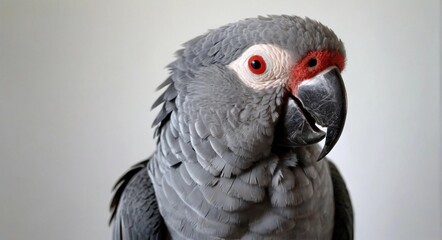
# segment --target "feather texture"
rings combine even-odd
[[[167,234],[163,219],[160,214],[152,183],[147,173],[149,159],[135,165],[124,175],[120,179],[115,186],[116,191],[111,204],[112,216],[110,220],[113,224],[113,240],[140,240],[144,239],[159,240],[164,238]]]
[[[153,123],[156,128],[155,135],[158,139],[157,150],[150,161],[145,161],[135,166],[118,181],[111,206],[115,240],[140,239],[159,239],[166,236],[175,239],[328,239],[353,239],[353,222],[351,205],[345,185],[335,167],[325,159],[317,162],[315,157],[320,153],[317,146],[312,145],[289,149],[274,145],[275,131],[286,97],[285,82],[288,78],[274,79],[275,74],[261,81],[279,81],[279,86],[263,83],[264,88],[256,89],[246,84],[229,65],[235,61],[250,47],[259,44],[271,45],[287,53],[290,61],[296,62],[303,56],[314,49],[330,49],[345,54],[343,44],[330,29],[312,20],[286,16],[271,16],[244,20],[211,31],[188,42],[176,54],[178,59],[167,66],[172,74],[158,88],[166,88],[152,107],[161,107]],[[276,61],[267,65],[286,70]]]
[[[333,236],[333,240],[354,240],[354,220],[352,203],[345,183],[339,171],[335,165],[330,161],[329,164],[333,185],[335,205],[335,222]]]

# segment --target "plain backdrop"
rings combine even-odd
[[[151,124],[157,111],[150,112],[150,107],[159,94],[155,89],[168,75],[166,65],[174,59],[174,53],[186,41],[221,25],[257,15],[282,14],[305,16],[318,20],[331,27],[346,45],[348,60],[343,76],[347,86],[349,107],[346,127],[340,141],[330,155],[341,169],[350,189],[356,216],[356,240],[385,239],[441,239],[440,123],[441,5],[437,0],[309,1],[229,1],[141,1],[77,0],[0,1],[0,240],[44,239],[49,240],[110,239],[111,231],[107,224],[109,216],[108,208],[113,184],[131,165],[149,156],[156,149]]]

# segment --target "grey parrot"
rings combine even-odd
[[[353,239],[353,211],[346,185],[335,165],[325,157],[336,143],[342,132],[347,112],[346,90],[340,74],[344,68],[346,55],[342,41],[327,27],[311,19],[285,15],[245,19],[210,31],[185,43],[183,49],[177,52],[177,59],[169,65],[170,75],[158,89],[167,88],[152,107],[162,106],[153,124],[156,128],[157,149],[150,158],[132,167],[115,185],[115,194],[111,203],[113,234],[113,240],[158,239],[323,239],[344,240]],[[317,144],[324,139],[323,147]]]

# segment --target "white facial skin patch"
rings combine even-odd
[[[290,70],[294,63],[287,51],[273,45],[267,44],[258,44],[250,47],[235,60],[228,65],[229,68],[236,72],[239,78],[243,83],[252,88],[258,90],[262,90],[286,84],[290,76]],[[249,62],[249,59],[255,56],[260,56],[265,61],[265,71],[258,74],[253,72]],[[260,62],[261,66],[264,64]]]

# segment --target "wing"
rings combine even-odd
[[[167,232],[164,222],[160,214],[152,183],[148,175],[147,167],[150,159],[148,159],[135,165],[123,176],[119,180],[114,187],[115,193],[111,203],[111,207],[112,215],[110,221],[113,225],[113,240],[129,240],[164,239]]]
[[[354,223],[353,210],[351,200],[345,183],[343,179],[336,166],[329,160],[329,166],[333,184],[334,195],[335,205],[335,222],[333,234],[333,240],[354,240]]]

